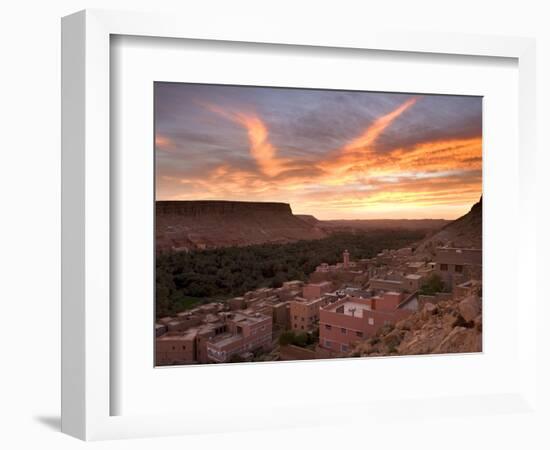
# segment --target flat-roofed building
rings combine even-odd
[[[184,312],[176,314],[176,321],[179,321],[178,331],[184,331],[200,324],[204,318],[204,314],[199,314],[188,312]]]
[[[272,343],[272,317],[257,313],[248,313],[244,311],[228,315],[226,319],[227,332],[223,333],[208,340],[206,344],[207,354],[210,361],[217,362],[228,362],[236,355],[248,352],[252,352],[259,349],[270,350]]]
[[[246,307],[246,301],[244,297],[235,297],[230,299],[226,302],[231,310],[236,310],[245,309]]]
[[[425,268],[426,267],[426,263],[422,261],[414,261],[406,264],[405,271],[405,273],[410,274],[418,273],[420,270]]]
[[[289,281],[283,282],[282,288],[285,289],[293,290],[297,289],[301,289],[304,284],[304,282],[300,280],[293,280]]]
[[[481,280],[482,272],[482,249],[449,248],[445,247],[436,249],[436,256],[435,258],[436,266],[435,270],[445,284],[447,288],[452,289],[455,285],[460,284],[472,279],[477,280]]]
[[[164,365],[189,364],[196,363],[196,351],[195,342],[197,330],[193,329],[181,334],[174,334],[168,333],[156,338],[155,353],[155,361],[156,365]]]
[[[331,271],[331,266],[327,263],[322,263],[316,267],[316,272],[326,273]],[[333,265],[332,267],[334,267]]]
[[[405,297],[402,293],[394,292],[386,292],[382,295],[373,297],[367,299],[348,296],[335,302],[320,308],[319,339],[319,346],[323,349],[333,352],[348,352],[353,343],[371,337],[384,325],[395,323],[413,313],[411,309],[400,307]]]
[[[185,331],[185,327],[183,323],[176,319],[174,319],[166,324],[166,325],[168,332],[181,332]]]
[[[324,294],[330,292],[333,284],[329,281],[325,281],[317,283],[309,283],[303,286],[302,293],[302,297],[307,300],[310,300],[320,298]]]
[[[274,305],[272,309],[273,321],[274,324],[282,328],[286,328],[290,327],[290,306],[289,302],[285,301],[286,302],[281,302]]]
[[[207,351],[207,344],[209,340],[213,338],[226,332],[227,328],[225,321],[221,320],[221,321],[205,324],[198,327],[196,342],[196,355],[198,363],[205,363],[210,362]]]
[[[369,282],[369,286],[371,289],[387,291],[397,291],[401,292],[405,290],[406,287],[402,280],[388,279],[376,278],[372,278]]]
[[[403,282],[405,286],[405,290],[409,292],[414,292],[420,289],[421,286],[424,281],[424,279],[423,275],[416,273],[412,274],[409,274],[405,276]]]
[[[317,326],[319,318],[319,311],[320,307],[328,303],[328,298],[323,297],[308,299],[299,297],[289,302],[290,306],[290,330],[298,332],[303,332],[312,331]]]

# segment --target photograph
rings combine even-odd
[[[482,352],[482,156],[483,96],[207,84],[155,81],[154,90],[155,237],[154,364],[158,366],[361,358]]]
[[[23,0],[2,4],[3,85],[2,243],[3,355],[0,450],[148,450],[157,447],[209,450],[328,450],[365,448],[420,450],[509,449],[550,450],[550,305],[546,279],[550,270],[550,134],[550,26],[545,2],[463,1],[450,10],[434,0],[378,2],[208,0],[203,2]]]

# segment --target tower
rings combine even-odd
[[[345,270],[349,269],[349,256],[350,256],[348,251],[346,248],[343,253],[343,267]]]

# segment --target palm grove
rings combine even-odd
[[[201,303],[230,298],[260,287],[280,287],[285,280],[305,280],[321,262],[332,264],[340,260],[342,252],[346,248],[352,250],[355,259],[370,258],[382,250],[401,248],[421,239],[424,235],[421,231],[399,230],[379,230],[381,231],[338,233],[321,240],[302,241],[286,244],[268,244],[243,247],[231,247],[198,251],[161,254],[156,257],[156,313],[157,317],[173,314]]]

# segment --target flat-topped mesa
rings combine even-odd
[[[198,201],[156,201],[156,210],[157,216],[162,215],[182,215],[190,217],[195,217],[205,215],[232,215],[256,213],[274,213],[280,215],[292,215],[292,211],[289,203],[273,202],[257,202],[235,201],[209,200],[202,200]]]
[[[234,246],[242,246],[269,243],[286,243],[301,240],[321,239],[327,234],[319,228],[302,220],[293,214],[290,205],[286,203],[266,202],[220,201],[200,200],[196,201],[156,201],[156,246],[159,253],[170,251],[186,251]]]

